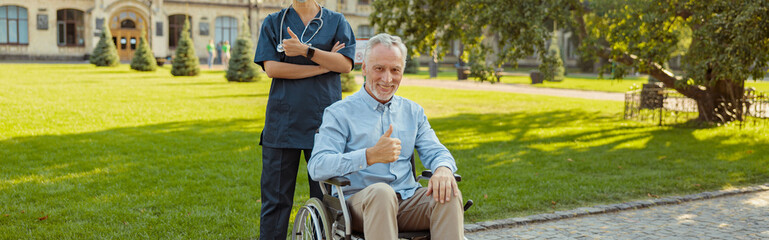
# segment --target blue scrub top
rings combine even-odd
[[[263,146],[275,148],[312,149],[314,136],[321,123],[323,110],[328,106],[341,99],[341,87],[340,74],[336,72],[330,72],[303,79],[287,79],[273,78],[268,100],[265,123],[260,142]],[[306,65],[319,65],[303,56],[288,57],[283,53],[278,53],[276,49],[282,30],[284,39],[292,38],[286,30],[288,26],[300,39],[305,26],[296,11],[292,8],[287,8],[278,12],[268,15],[263,22],[256,50],[254,61],[264,68],[264,61],[274,61]],[[313,47],[326,51],[330,51],[335,42],[345,43],[345,48],[337,51],[349,59],[354,59],[355,49],[355,39],[352,29],[342,14],[321,7],[323,26],[318,30],[319,21],[315,20],[312,24],[308,24],[303,40],[308,40],[317,29],[318,32],[310,42]],[[283,25],[283,29],[279,30],[284,11],[287,11]],[[315,17],[321,17],[319,12]]]

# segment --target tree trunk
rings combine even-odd
[[[744,94],[744,85],[730,80],[721,80],[716,82],[715,87],[707,87],[704,93],[692,98],[697,102],[699,114],[698,120],[705,122],[726,123],[734,121],[740,121],[744,120],[746,105]]]

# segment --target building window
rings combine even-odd
[[[58,45],[63,46],[85,46],[84,37],[84,31],[85,29],[84,24],[83,11],[72,9],[63,9],[57,11],[57,19]]]
[[[24,45],[28,44],[28,18],[27,9],[19,6],[2,6],[0,9],[0,45]]]
[[[176,47],[181,36],[181,32],[183,28],[184,24],[185,16],[189,21],[190,27],[189,32],[192,39],[192,20],[191,16],[180,14],[176,14],[178,15],[173,15],[169,16],[169,47],[174,48]]]
[[[373,37],[373,29],[368,25],[360,25],[358,28],[358,32],[356,33],[356,37],[359,38],[369,38]]]
[[[369,5],[369,0],[358,0],[358,4],[361,5]]]
[[[136,27],[136,23],[130,19],[126,19],[121,22],[121,28],[124,29],[135,29]]]
[[[217,17],[215,21],[215,41],[218,45],[225,41],[229,41],[232,45],[237,38],[238,32],[238,27],[236,18],[224,16],[225,17]]]

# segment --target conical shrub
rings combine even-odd
[[[177,76],[194,76],[198,75],[200,71],[199,64],[199,60],[194,49],[194,44],[190,36],[189,30],[190,28],[189,19],[186,18],[181,32],[181,36],[178,42],[173,61],[172,62],[173,66],[171,72],[172,75]]]
[[[147,42],[145,37],[146,33],[142,27],[141,37],[140,38],[139,45],[136,50],[130,64],[131,69],[142,71],[155,71],[157,67],[156,61],[153,53]]]
[[[565,70],[560,52],[560,49],[558,41],[558,35],[555,30],[547,53],[547,58],[543,60],[544,69],[541,68],[544,80],[551,81],[563,81],[565,77]]]
[[[241,31],[231,51],[232,56],[229,62],[229,65],[225,76],[228,81],[237,82],[254,82],[260,80],[260,73],[256,65],[253,61],[254,50],[250,38],[250,30],[245,17],[241,22]]]
[[[102,32],[99,41],[94,49],[92,54],[89,59],[90,63],[91,63],[97,66],[117,66],[120,64],[120,60],[114,42],[113,42],[111,33],[105,20],[104,26],[103,24],[102,28]]]

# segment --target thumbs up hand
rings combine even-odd
[[[286,56],[292,57],[294,56],[305,55],[309,46],[306,45],[301,43],[300,40],[294,32],[288,26],[287,31],[291,38],[283,40],[283,47],[285,51]]]
[[[388,130],[382,135],[378,141],[375,146],[366,149],[366,159],[368,165],[372,165],[376,163],[388,163],[393,162],[397,160],[401,152],[401,142],[399,139],[390,137],[393,130],[392,124],[390,125]]]

